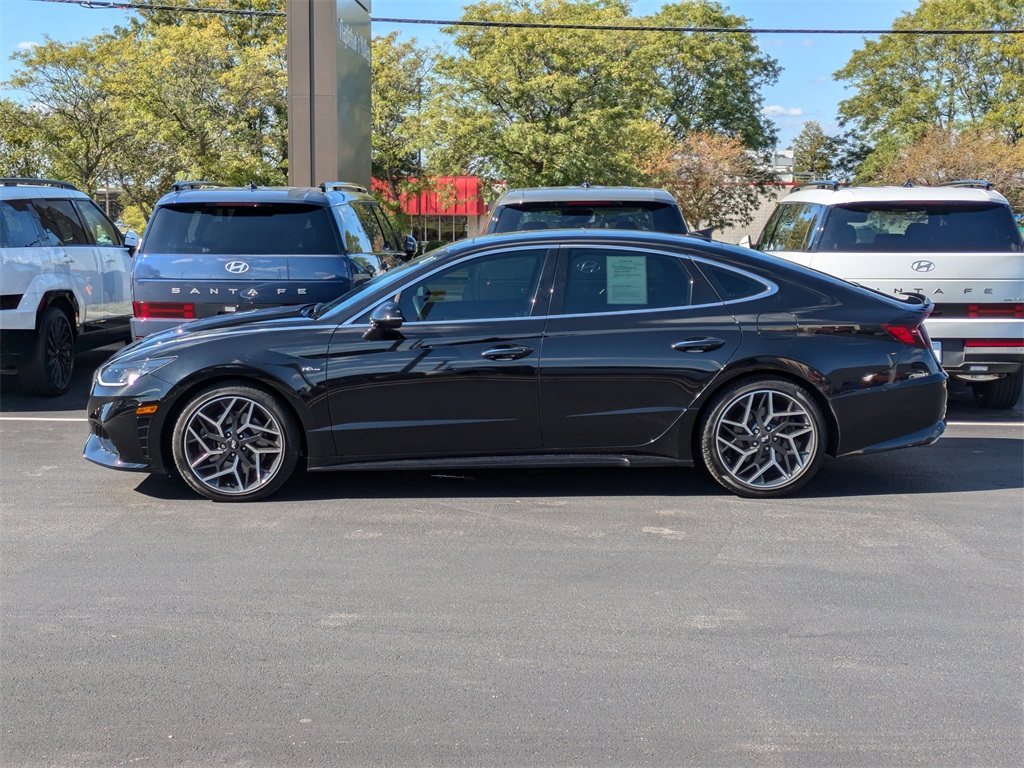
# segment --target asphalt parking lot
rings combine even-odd
[[[0,379],[0,761],[5,766],[151,765],[155,766],[446,765],[1020,765],[1024,760],[1022,545],[1024,538],[1024,411],[981,412],[964,393],[954,394],[946,437],[930,448],[829,461],[807,489],[793,498],[758,503],[734,498],[696,470],[301,474],[268,502],[214,505],[166,478],[110,472],[82,460],[88,375],[106,352],[81,355],[73,391],[55,400],[28,399],[9,375]]]

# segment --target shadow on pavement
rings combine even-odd
[[[574,497],[579,495],[616,497],[663,496],[733,498],[699,468],[610,470],[604,469],[498,470],[438,472],[371,471],[314,473],[298,472],[281,491],[263,503],[313,501],[329,499]],[[945,437],[932,447],[827,460],[818,475],[793,499],[824,499],[836,497],[954,493],[1024,488],[1024,441],[1008,438]],[[150,497],[171,500],[198,499],[182,480],[157,475],[144,478],[135,491]]]

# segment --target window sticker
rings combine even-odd
[[[647,256],[608,256],[606,258],[607,278],[607,301],[608,305],[629,304],[647,304]]]

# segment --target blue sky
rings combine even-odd
[[[863,45],[863,38],[853,35],[767,35],[758,36],[761,49],[779,61],[784,70],[777,85],[765,91],[765,110],[779,128],[779,149],[786,148],[808,119],[818,121],[827,133],[837,133],[836,107],[846,95],[842,84],[832,80],[832,74],[847,62],[852,52]],[[753,28],[888,29],[896,17],[919,6],[917,0],[746,0],[723,3],[733,13],[748,18]],[[41,42],[44,35],[64,42],[86,38],[124,22],[129,15],[121,10],[90,9],[75,5],[38,2],[34,0],[0,0],[0,81],[6,80],[14,70],[9,56],[20,47]],[[372,14],[376,18],[455,19],[460,18],[464,0],[372,0]],[[374,23],[373,34],[387,34],[397,29],[406,37],[433,44],[445,41],[436,27],[418,25],[402,26]],[[667,3],[663,0],[634,0],[634,15],[648,15]],[[0,91],[3,96],[17,96],[9,91]]]

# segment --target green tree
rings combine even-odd
[[[901,148],[911,145],[933,128],[953,131],[984,126],[1002,136],[1005,141],[1018,142],[1024,135],[1024,36],[999,33],[1001,30],[1024,27],[1024,4],[1019,0],[930,0],[895,20],[892,29],[993,29],[993,35],[882,35],[878,41],[867,41],[834,76],[849,83],[856,93],[839,104],[840,121],[858,131],[875,149],[867,159],[862,175],[874,176],[897,157]]]
[[[743,144],[756,149],[772,145],[774,127],[761,117],[759,87],[777,78],[777,64],[759,53],[749,36],[660,34],[614,31],[485,27],[447,28],[457,53],[439,58],[426,128],[431,144],[430,165],[441,173],[472,172],[513,185],[576,184],[583,182],[646,184],[642,170],[649,148],[666,140],[677,143],[691,131],[712,131],[740,136]],[[633,4],[625,0],[518,0],[512,3],[484,1],[467,7],[463,19],[473,21],[633,26],[710,24],[734,28],[746,20],[726,14],[718,4],[704,0],[675,3],[649,19],[629,16]]]
[[[34,128],[37,117],[29,109],[18,103],[7,99],[0,99],[0,165],[3,175],[18,177],[44,177],[52,175],[49,163],[48,148],[40,135]]]
[[[775,145],[776,127],[762,114],[763,98],[759,89],[777,82],[781,69],[775,60],[761,52],[752,35],[704,33],[663,33],[638,37],[639,49],[629,61],[632,66],[642,65],[644,70],[640,92],[632,95],[643,103],[650,103],[650,116],[670,132],[676,141],[693,131],[712,132],[738,137],[747,148],[766,151]],[[748,25],[750,19],[728,13],[721,4],[707,0],[689,0],[664,6],[658,13],[641,21],[646,26],[698,27],[734,29]]]
[[[402,194],[415,193],[429,184],[422,171],[423,146],[420,129],[420,116],[431,97],[429,76],[436,54],[435,50],[419,47],[415,39],[402,43],[397,40],[398,32],[382,37],[375,37],[372,42],[372,121],[371,125],[373,177],[386,185],[387,193],[382,201],[393,215],[398,213],[398,201]]]
[[[831,178],[835,169],[836,141],[825,134],[818,122],[814,121],[806,121],[800,133],[794,139],[791,147],[794,153],[794,172],[812,174],[814,178]]]

